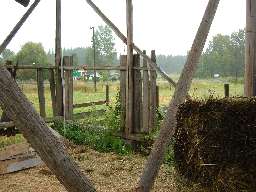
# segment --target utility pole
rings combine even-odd
[[[93,30],[93,40],[92,40],[94,52],[93,67],[94,65],[94,87],[95,93],[97,91],[97,87],[95,86],[97,86],[96,82],[97,84],[96,79],[96,68],[95,70],[96,66],[96,53],[95,38],[95,27],[91,27],[89,28]]]

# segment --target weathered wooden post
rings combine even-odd
[[[44,77],[43,70],[44,69],[41,68],[37,69],[37,81],[38,95],[39,105],[40,113],[41,117],[45,118],[46,117],[45,102],[44,85]]]
[[[224,84],[224,93],[225,97],[229,97],[229,84]]]
[[[56,91],[55,76],[54,69],[49,69],[48,73],[49,75],[49,79],[50,87],[51,97],[52,105],[53,115],[54,117],[57,116],[56,103]]]
[[[159,86],[156,86],[156,108],[158,109],[160,105],[159,100]]]
[[[127,85],[126,98],[126,135],[130,135],[128,134],[132,133],[134,119],[133,121],[133,115],[134,109],[133,111],[134,102],[133,97],[134,93],[133,76],[134,69],[132,68],[134,67],[133,64],[133,9],[132,0],[126,0],[126,12],[127,32],[127,80],[126,87]]]
[[[150,74],[150,114],[149,129],[150,131],[154,129],[156,124],[156,92],[156,81],[157,75],[155,70],[151,67]],[[151,53],[151,58],[154,63],[156,63],[156,55],[155,50],[152,50]]]
[[[110,102],[109,93],[109,85],[106,85],[106,104],[108,107]]]
[[[133,88],[134,92],[134,96],[133,101],[134,99],[133,106],[133,124],[132,129],[133,127],[132,133],[141,133],[142,115],[142,84],[141,80],[140,63],[140,56],[141,55],[137,54],[133,56],[134,76],[132,80],[133,82],[134,87]]]
[[[142,131],[148,133],[149,131],[149,123],[150,115],[149,117],[150,111],[150,91],[149,74],[149,70],[147,61],[144,57],[143,60],[143,110],[142,108],[143,114],[143,120],[142,127],[143,125]],[[144,52],[142,53],[146,55],[146,51],[142,51]]]
[[[256,1],[254,0],[246,0],[246,36],[245,57],[245,80],[244,93],[246,97],[256,96],[256,43],[255,45],[256,39]]]
[[[71,69],[67,69],[66,68],[64,77],[65,83],[65,99],[64,112],[64,116],[66,120],[72,120],[73,116],[73,70]],[[66,67],[72,67],[73,65],[73,57],[71,56],[64,56],[63,61],[63,66]]]
[[[127,56],[125,55],[121,55],[120,58],[120,68],[121,66],[120,75],[120,92],[121,110],[121,116],[120,114],[121,122],[121,132],[123,133],[127,133],[127,131],[125,131],[126,127],[126,82],[127,72],[126,68],[127,64]]]
[[[64,104],[63,97],[63,90],[62,81],[61,68],[60,70],[62,58],[61,49],[61,0],[56,0],[56,30],[55,49],[55,57],[56,75],[56,108],[58,116],[64,116],[63,107],[63,102]]]

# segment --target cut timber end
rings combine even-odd
[[[22,144],[18,144],[9,146],[0,151],[0,175],[7,174],[15,172],[34,167],[40,165],[44,164],[43,163],[41,159],[31,147],[26,143]]]

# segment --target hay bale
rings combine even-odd
[[[175,137],[174,151],[177,171],[190,181],[198,183],[210,188],[215,191],[256,191],[256,184],[254,179],[256,178],[256,98],[226,98],[221,100],[213,99],[205,101],[189,101],[180,106],[177,116],[177,127]]]

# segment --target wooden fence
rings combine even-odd
[[[18,66],[7,63],[6,67],[11,73],[14,79],[16,78],[16,71],[29,69],[32,70],[36,70],[37,76],[38,99],[39,103],[39,112],[42,118],[44,118],[47,122],[51,122],[56,119],[63,118],[66,120],[81,119],[89,115],[89,112],[73,113],[74,109],[100,105],[109,105],[109,86],[106,84],[106,96],[105,100],[96,101],[85,103],[74,103],[73,98],[73,71],[81,69],[88,70],[120,70],[120,90],[121,112],[121,134],[123,138],[128,139],[137,140],[141,134],[148,133],[156,126],[156,111],[159,104],[158,93],[159,90],[156,85],[156,79],[157,77],[156,72],[145,59],[141,60],[140,55],[137,54],[133,56],[133,64],[131,72],[128,77],[127,62],[127,56],[124,55],[120,57],[120,66],[112,66],[108,65],[104,66],[96,67],[73,66],[73,57],[69,56],[63,56],[63,64],[62,68],[53,66],[27,65]],[[48,78],[50,86],[51,99],[52,103],[53,117],[46,117],[46,105],[44,81],[45,81],[44,77],[45,73],[48,73]],[[14,135],[17,131],[14,124],[11,119],[6,119],[0,123],[0,135]],[[57,75],[62,75],[56,71],[64,69],[64,77],[58,77],[64,80],[61,85],[63,94],[61,97],[57,95],[58,83],[57,79],[58,79]],[[156,63],[156,58],[155,51],[152,51],[151,56],[152,61]],[[61,114],[58,108],[61,102],[63,109]],[[105,113],[104,109],[96,112],[100,114]],[[127,114],[131,114],[131,118],[127,118]],[[134,86],[126,86],[131,83]]]

